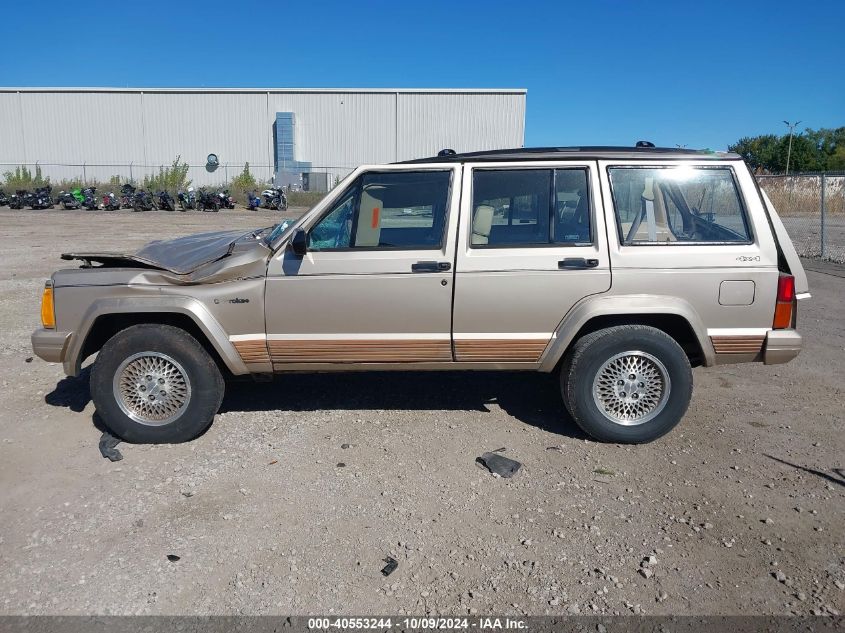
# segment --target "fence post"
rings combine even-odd
[[[820,226],[821,254],[821,258],[824,259],[826,255],[825,242],[826,196],[825,198],[826,182],[826,174],[822,172],[821,179],[821,195],[820,199],[821,215]]]

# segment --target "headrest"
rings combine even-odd
[[[476,208],[473,220],[472,233],[475,235],[479,235],[485,237],[489,237],[491,231],[494,212],[494,207],[487,205],[481,205]]]

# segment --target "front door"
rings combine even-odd
[[[300,257],[287,248],[277,253],[269,265],[265,297],[267,345],[274,370],[352,363],[439,363],[452,361],[450,334],[453,272],[459,198],[460,166],[392,166],[362,171],[326,212],[303,227],[308,232],[308,252]]]

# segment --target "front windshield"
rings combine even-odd
[[[261,232],[268,231],[264,240],[267,245],[270,245],[278,239],[287,233],[294,223],[290,220],[283,220],[283,221],[274,226]]]

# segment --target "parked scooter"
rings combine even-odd
[[[152,195],[148,192],[143,190],[139,190],[134,193],[132,207],[135,212],[158,210],[156,203]]]
[[[201,211],[219,212],[220,198],[217,193],[207,192],[204,190],[200,190],[197,202],[197,208]]]
[[[262,203],[262,199],[256,195],[254,191],[250,192],[244,192],[247,196],[247,206],[248,210],[254,211],[256,209],[261,208]]]
[[[29,198],[28,205],[34,210],[49,209],[54,207],[54,201],[51,195],[52,187],[47,185],[42,187],[36,188],[35,193]]]
[[[61,205],[65,210],[72,210],[80,208],[81,205],[79,201],[72,192],[61,191],[56,199],[56,203]]]
[[[193,187],[188,187],[187,193],[179,191],[177,195],[181,211],[185,211],[189,209],[195,209],[197,204],[196,194]]]
[[[134,208],[134,200],[136,189],[133,185],[127,183],[121,186],[121,208],[128,209]]]
[[[263,204],[261,205],[265,208],[279,210],[287,210],[287,198],[282,188],[278,187],[273,187],[262,191]]]
[[[10,209],[20,210],[24,207],[27,201],[31,195],[27,190],[16,190],[16,193],[9,197],[9,203]]]
[[[102,208],[106,210],[119,210],[121,207],[121,202],[113,192],[110,192],[102,197]]]
[[[233,197],[229,193],[229,189],[225,189],[217,193],[220,200],[220,208],[233,209],[235,208],[235,202]]]
[[[97,198],[95,194],[97,188],[91,187],[87,187],[82,190],[83,199],[82,206],[89,210],[99,210],[99,204]]]

